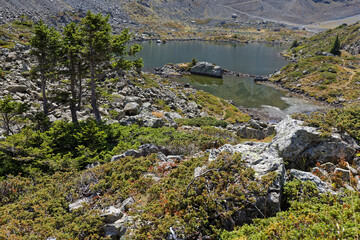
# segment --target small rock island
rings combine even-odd
[[[189,70],[193,74],[202,75],[211,77],[222,78],[222,77],[224,73],[224,69],[221,67],[208,62],[199,62]]]

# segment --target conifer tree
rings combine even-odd
[[[106,65],[107,61],[110,57],[111,49],[111,28],[108,22],[110,16],[103,17],[100,13],[95,15],[90,11],[88,11],[84,19],[82,19],[81,24],[80,31],[84,47],[85,60],[86,60],[89,66],[90,77],[91,103],[92,109],[94,113],[97,122],[101,122],[101,117],[100,112],[98,108],[96,90],[96,81],[99,74],[107,67]]]
[[[62,62],[65,67],[64,71],[66,76],[69,77],[70,97],[69,104],[73,123],[78,124],[77,111],[77,104],[79,104],[79,97],[81,103],[82,88],[82,84],[81,79],[83,75],[82,63],[82,57],[81,52],[82,48],[81,39],[79,33],[79,26],[73,22],[64,27],[62,42]]]
[[[339,35],[337,35],[335,40],[332,46],[330,53],[332,53],[332,54],[340,56],[341,55],[340,48],[341,44],[340,43]]]
[[[84,58],[88,65],[90,74],[91,105],[97,122],[101,122],[101,117],[97,102],[98,99],[96,93],[96,84],[98,76],[108,70],[127,70],[134,66],[139,69],[142,65],[142,59],[131,60],[126,58],[126,56],[133,56],[142,48],[138,45],[134,45],[128,49],[126,45],[130,39],[130,34],[127,28],[119,35],[111,35],[111,27],[109,23],[109,16],[103,17],[101,13],[94,15],[90,10],[82,20],[80,27],[80,34],[84,46],[83,50]]]
[[[37,61],[37,65],[32,69],[32,72],[40,75],[41,85],[41,89],[43,104],[43,111],[46,116],[48,113],[48,101],[46,93],[46,88],[47,82],[53,75],[55,68],[57,64],[57,60],[60,48],[60,34],[54,28],[50,28],[41,20],[35,25],[34,34],[30,41],[30,44],[32,48],[31,54],[35,56]]]
[[[5,131],[6,135],[13,134],[12,127],[11,125],[15,123],[17,118],[19,117],[29,109],[29,105],[27,103],[15,102],[12,97],[8,95],[3,98],[5,99],[0,99],[0,121],[3,123],[3,127]]]

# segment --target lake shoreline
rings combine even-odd
[[[268,80],[269,75],[263,76],[267,80],[258,81],[254,81],[254,76],[255,77],[259,77],[258,75],[248,74],[233,71],[229,71],[224,74],[225,77],[229,76],[232,77],[242,77],[247,78],[252,81],[258,85],[265,85],[272,88],[280,90],[284,92],[284,98],[289,99],[293,99],[309,101],[320,108],[314,111],[321,111],[330,107],[330,105],[312,98],[308,96],[291,91],[285,88],[280,85],[275,83]],[[247,107],[240,104],[235,103],[234,99],[228,99],[226,100],[235,106],[241,111],[249,115],[253,119],[262,121],[267,122],[278,122],[282,120],[285,115],[293,113],[287,113],[286,109],[281,109],[277,107],[270,105],[267,107]],[[178,79],[191,76],[190,71],[185,69],[186,63],[178,64],[167,64],[160,68],[156,68],[155,74],[159,75],[164,78],[170,79],[171,81],[179,83],[182,87],[187,88],[192,88],[197,89],[197,87],[190,84],[190,80],[187,82],[181,82],[176,80]],[[297,107],[293,104],[289,104],[288,108],[292,108]],[[218,97],[222,98],[221,96]]]
[[[178,41],[180,42],[197,41],[215,43],[244,44],[267,44],[273,46],[281,46],[292,45],[287,42],[279,41],[274,42],[270,41],[261,41],[253,40],[249,41],[233,40],[215,40],[211,39],[193,38],[178,38],[174,39],[166,39],[165,42],[158,43],[156,43],[160,45],[162,44],[166,44],[166,42],[174,42]],[[135,39],[131,41],[130,42],[130,43],[139,42],[155,42],[159,40],[158,38],[153,38],[151,39]]]

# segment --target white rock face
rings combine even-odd
[[[271,143],[271,147],[277,150],[289,167],[290,168],[301,169],[305,169],[316,164],[316,162],[322,163],[329,162],[337,163],[340,159],[344,159],[346,161],[351,161],[359,147],[355,141],[347,134],[334,133],[327,137],[323,137],[317,128],[305,126],[302,121],[292,119],[288,116],[276,126],[276,135]]]

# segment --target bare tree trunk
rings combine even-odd
[[[82,81],[81,70],[82,72],[81,68],[81,64],[79,61],[77,68],[78,73],[77,75],[79,87],[78,88],[78,99],[77,110],[80,110],[80,108],[82,104]]]
[[[92,60],[90,62],[91,83],[91,104],[95,117],[96,120],[99,124],[101,121],[101,117],[97,104],[96,89],[94,68],[94,64]]]
[[[46,115],[48,115],[48,102],[46,94],[46,80],[44,75],[44,71],[42,69],[41,71],[41,88],[43,104],[43,113]]]
[[[70,102],[70,109],[72,118],[72,122],[77,125],[78,125],[77,113],[76,102],[76,93],[75,89],[76,75],[75,68],[76,67],[72,66],[70,72],[71,70],[70,77],[70,83],[71,97],[72,95]]]
[[[6,135],[10,135],[11,132],[12,134],[10,127],[10,122],[9,118],[7,114],[5,114],[4,119],[5,131]]]

